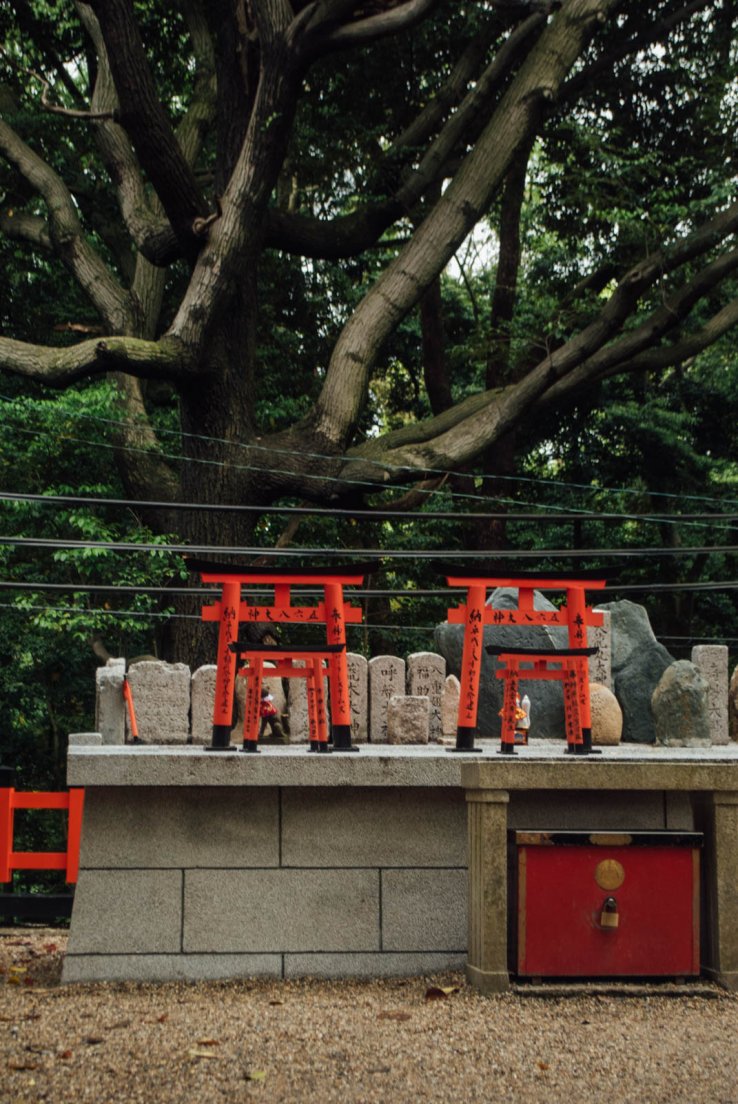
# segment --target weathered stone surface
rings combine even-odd
[[[564,721],[563,696],[560,684],[552,681],[532,681],[522,682],[523,691],[531,699],[531,714],[536,738],[564,738]],[[566,647],[568,643],[567,629],[544,626],[524,627],[520,626],[486,625],[482,644],[545,650],[556,647]],[[476,733],[479,737],[500,738],[499,712],[502,706],[503,685],[494,673],[500,665],[496,657],[491,657],[483,650],[478,705],[478,719]],[[436,627],[434,637],[437,650],[445,657],[449,671],[460,676],[464,630],[463,625],[452,625],[445,622]],[[517,590],[510,588],[497,588],[487,603],[499,609],[515,609],[517,605]],[[534,609],[555,610],[554,605],[538,592],[534,592]]]
[[[729,689],[729,732],[730,740],[734,741],[738,741],[738,665],[734,670],[730,680]]]
[[[189,741],[190,687],[191,680],[189,667],[182,663],[169,664],[161,661],[144,660],[129,666],[128,678],[133,698],[140,739],[148,743],[185,743]],[[130,732],[130,726],[127,718],[126,731]]]
[[[623,742],[652,743],[657,739],[651,709],[651,697],[665,670],[672,664],[673,659],[664,646],[657,641],[651,627],[645,607],[625,600],[597,606],[611,613],[613,689],[623,712]]]
[[[366,743],[368,738],[368,664],[366,659],[363,655],[355,653],[347,653],[347,662],[352,734],[352,743]]]
[[[369,740],[373,743],[387,743],[387,715],[389,700],[394,696],[403,694],[405,690],[406,674],[406,665],[403,659],[393,656],[377,656],[368,661],[369,689]]]
[[[708,686],[696,666],[689,661],[681,660],[667,668],[653,693],[652,708],[657,742],[667,746],[709,747],[711,742],[708,706]]]
[[[613,689],[612,668],[612,644],[611,615],[609,611],[600,611],[600,607],[595,607],[598,612],[602,612],[603,622],[602,626],[589,627],[587,631],[587,642],[589,647],[598,647],[598,652],[589,658],[589,677],[591,682],[596,682],[611,690]]]
[[[592,723],[592,745],[610,746],[619,744],[622,737],[623,717],[621,708],[613,692],[607,687],[597,682],[590,682],[591,719]]]
[[[430,705],[429,737],[434,741],[442,737],[441,704],[446,675],[446,662],[442,656],[431,652],[420,652],[409,655],[407,661],[407,691],[410,696],[428,697]]]
[[[427,744],[429,740],[429,731],[431,711],[430,699],[426,696],[397,695],[390,698],[387,717],[387,743],[392,744]]]
[[[728,647],[723,645],[699,645],[692,648],[692,661],[698,669],[707,684],[708,706],[711,740],[712,744],[721,745],[729,743],[728,710],[729,680],[728,675]]]
[[[125,674],[125,659],[114,659],[108,661],[107,665],[96,669],[96,689],[95,720],[96,730],[101,733],[103,744],[121,744],[125,743],[126,723],[126,709],[123,694],[123,681]]]
[[[213,711],[217,668],[216,665],[205,665],[200,667],[192,674],[191,691],[191,742],[200,745],[209,745],[212,739]]]
[[[460,680],[453,674],[446,676],[442,698],[441,708],[442,736],[447,737],[454,737],[457,731],[458,723],[458,712],[460,696]]]
[[[384,951],[446,951],[463,950],[467,943],[467,874],[465,869],[445,870],[434,869],[418,870],[382,870],[382,946]]]
[[[79,746],[102,746],[102,735],[98,732],[87,732],[85,733],[70,733],[68,737],[68,746],[72,747]]]

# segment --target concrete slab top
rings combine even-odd
[[[534,741],[527,747],[519,747],[514,757],[497,755],[498,740],[479,740],[480,752],[458,754],[439,744],[418,746],[363,745],[357,753],[310,754],[304,746],[265,746],[258,755],[243,754],[237,749],[217,753],[193,745],[75,745],[69,747],[67,781],[70,786],[152,786],[453,787],[510,790],[556,789],[691,790],[738,791],[738,744],[701,748],[670,748],[628,744],[600,749],[602,754],[579,758],[566,755],[564,741]]]

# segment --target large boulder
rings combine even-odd
[[[656,735],[651,709],[652,695],[664,672],[674,661],[664,646],[657,641],[650,624],[645,608],[627,600],[597,605],[599,609],[609,610],[611,615],[613,689],[623,711],[623,738],[624,742],[655,743]]]
[[[564,738],[565,732],[562,686],[558,681],[522,681],[521,693],[527,693],[531,701],[531,718],[530,737],[535,738]],[[485,625],[483,641],[484,645],[545,650],[568,647],[567,629],[544,626],[501,625]],[[491,657],[483,650],[478,705],[477,737],[499,738],[501,725],[499,713],[502,706],[503,684],[494,673],[500,666],[497,657]],[[445,622],[435,627],[434,637],[436,649],[446,660],[448,672],[460,677],[464,630],[464,626]],[[499,588],[493,592],[487,604],[503,610],[517,608],[517,590],[510,588]],[[534,592],[534,609],[555,610],[555,606],[539,592]]]
[[[653,693],[652,708],[657,742],[667,746],[706,747],[711,746],[710,720],[708,702],[708,685],[694,663],[685,660],[675,662],[666,669]]]

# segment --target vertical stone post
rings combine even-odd
[[[362,654],[348,653],[346,658],[348,675],[350,706],[352,721],[352,737],[355,742],[366,743],[368,736],[368,664],[366,659]]]
[[[509,987],[507,955],[507,809],[510,796],[505,790],[467,790],[469,899],[468,916],[468,957],[466,971],[469,981],[483,993],[501,992]]]
[[[385,743],[387,739],[387,722],[388,704],[391,697],[405,692],[406,668],[404,659],[393,656],[377,656],[368,661],[369,684],[369,738],[372,743]]]
[[[729,679],[728,670],[728,647],[723,645],[698,645],[692,648],[692,661],[700,672],[708,686],[707,701],[711,744],[716,745],[729,744],[728,717]]]
[[[711,796],[711,814],[705,849],[706,915],[703,920],[707,933],[705,971],[721,985],[730,990],[738,990],[738,792],[715,791]]]
[[[407,656],[407,692],[409,696],[428,697],[430,704],[430,740],[435,741],[442,738],[441,703],[446,675],[446,662],[442,656],[429,652],[418,652]]]

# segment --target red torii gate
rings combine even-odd
[[[601,627],[604,617],[586,605],[585,590],[604,588],[607,579],[549,575],[495,575],[484,569],[464,569],[446,575],[448,586],[467,588],[466,603],[448,610],[448,622],[465,625],[461,673],[461,689],[457,726],[456,751],[474,751],[473,733],[477,723],[478,693],[485,625],[510,625],[567,627],[570,648],[587,647],[587,626]],[[579,708],[584,748],[591,749],[591,719],[588,682],[579,687]],[[499,609],[486,605],[487,591],[499,587],[513,588],[518,590],[517,609]],[[557,610],[534,610],[534,590],[565,590],[566,603]]]
[[[230,646],[237,642],[239,625],[243,623],[302,624],[326,624],[327,645],[346,645],[345,624],[362,622],[362,610],[343,601],[343,587],[347,585],[360,586],[364,581],[365,575],[376,568],[375,564],[316,569],[257,567],[240,568],[234,565],[219,565],[189,558],[188,568],[200,572],[202,583],[221,584],[221,598],[211,605],[202,607],[202,620],[219,622],[216,686],[211,750],[226,750],[230,748],[237,656]],[[344,647],[331,655],[329,686],[333,748],[339,751],[359,751],[351,742],[351,718],[346,651]],[[258,605],[242,600],[241,585],[257,583],[274,586],[274,598],[271,604]],[[292,605],[291,587],[309,585],[323,587],[323,600],[314,606]]]

